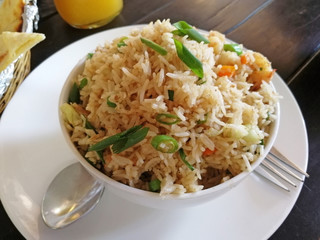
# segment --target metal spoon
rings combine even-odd
[[[41,212],[42,218],[46,225],[52,229],[56,229],[64,227],[72,223],[92,210],[96,206],[104,192],[104,185],[95,179],[82,167],[80,163],[74,163],[64,169],[53,179],[46,192],[42,201]]]

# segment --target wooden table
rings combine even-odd
[[[320,189],[319,185],[320,177],[320,128],[320,73],[319,69],[320,63],[320,0],[240,0],[160,0],[156,1],[144,0],[125,0],[123,12],[107,26],[93,30],[78,30],[67,25],[57,13],[52,0],[41,0],[37,2],[40,10],[40,19],[38,32],[45,33],[47,38],[32,50],[32,69],[36,68],[39,64],[55,52],[69,44],[77,40],[94,33],[121,26],[150,22],[159,19],[165,19],[169,18],[173,21],[184,20],[191,23],[199,28],[208,30],[213,29],[223,32],[229,38],[235,41],[240,42],[250,49],[261,52],[269,58],[280,75],[289,86],[301,108],[307,126],[309,145],[309,162],[308,171],[311,177],[306,180],[301,193],[291,213],[282,225],[270,239],[320,239]],[[0,212],[0,239],[24,239],[10,221],[2,206]]]

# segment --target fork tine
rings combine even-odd
[[[272,166],[268,163],[264,161],[260,164],[263,166],[268,169],[272,172],[274,173],[285,181],[292,185],[292,186],[296,187],[296,184],[289,179],[285,176]]]
[[[264,169],[260,166],[259,166],[255,169],[255,173],[256,173],[263,177],[274,184],[287,191],[290,192],[289,188],[288,188],[274,177]]]
[[[293,172],[281,164],[279,162],[273,155],[270,154],[269,153],[265,159],[267,160],[285,172],[296,179],[302,182],[305,180],[303,179]]]
[[[284,156],[274,147],[272,147],[271,151],[269,153],[287,165],[293,168],[297,171],[306,176],[307,177],[309,177],[309,174],[304,171],[298,166],[296,164],[289,160]]]

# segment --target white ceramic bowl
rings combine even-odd
[[[72,142],[64,124],[64,121],[59,110],[59,116],[61,128],[65,138],[76,159],[80,162],[89,173],[105,184],[106,189],[108,189],[105,194],[106,194],[110,191],[123,198],[147,207],[166,209],[175,209],[185,207],[195,206],[212,200],[220,196],[235,187],[251,173],[247,171],[241,173],[227,181],[216,186],[194,193],[188,193],[181,195],[171,195],[164,198],[160,197],[158,193],[151,192],[138,189],[131,187],[116,181],[101,172],[88,163],[78,151]],[[62,89],[59,101],[59,106],[60,106],[67,101],[72,84],[73,79],[79,74],[83,72],[85,59],[84,57],[73,69],[69,75]],[[263,155],[255,161],[252,165],[253,170],[262,162],[271,148],[276,138],[280,121],[280,107],[278,102],[276,115],[279,117],[273,124],[270,132],[270,136],[265,146],[265,150]]]

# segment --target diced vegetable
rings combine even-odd
[[[82,122],[81,116],[80,115],[71,105],[67,103],[63,103],[60,107],[60,109],[65,120],[74,127],[81,124]]]
[[[160,54],[164,56],[165,55],[167,54],[167,51],[162,47],[156,43],[152,41],[141,37],[141,39],[140,37],[142,43],[143,43],[147,46],[151,48]]]
[[[152,138],[151,145],[157,150],[164,153],[173,153],[177,151],[179,147],[179,145],[178,143],[173,137],[165,135],[158,135]]]
[[[165,114],[157,114],[156,119],[159,123],[165,124],[168,125],[172,125],[177,123],[181,121],[179,117],[175,115],[171,114],[167,114],[163,113]]]
[[[243,56],[242,54],[240,58],[241,64],[247,64],[249,61],[249,57],[248,56],[244,54]]]
[[[180,59],[191,69],[194,74],[200,78],[203,78],[204,73],[203,72],[203,67],[201,62],[178,40],[174,39],[174,41],[176,48],[177,53]]]
[[[239,57],[242,53],[242,46],[238,44],[224,44],[224,49],[225,51],[229,51],[237,53],[237,54]]]
[[[79,90],[83,89],[87,84],[88,82],[87,78],[83,78],[80,83],[79,86]]]
[[[219,77],[225,76],[232,77],[235,73],[236,70],[234,66],[230,65],[223,65],[219,71],[218,74]]]
[[[174,101],[174,91],[172,90],[168,90],[168,96],[170,101]]]
[[[92,58],[94,54],[92,53],[88,53],[87,55],[87,59],[91,59]]]
[[[259,144],[261,140],[262,138],[263,140],[263,135],[257,126],[248,125],[244,126],[247,128],[248,134],[242,138],[248,143],[251,144]]]
[[[155,179],[149,182],[149,187],[150,191],[155,192],[156,192],[160,191],[161,187],[161,181],[159,179]]]
[[[194,168],[186,159],[186,155],[183,149],[181,147],[179,150],[179,154],[181,159],[192,172],[194,169]]]
[[[204,152],[201,154],[204,156],[208,156],[214,154],[216,151],[216,149],[212,150],[208,148],[206,148]]]
[[[127,44],[123,41],[129,38],[127,37],[122,37],[118,43],[117,46],[119,48],[125,46],[127,46]]]
[[[112,108],[116,108],[117,106],[117,104],[109,100],[110,96],[107,98],[107,105]]]
[[[188,35],[189,38],[196,41],[200,43],[200,42],[209,43],[209,40],[198,32],[198,31],[188,24],[188,23],[184,21],[180,21],[173,24],[173,25],[178,29],[172,32],[173,34],[181,36]]]
[[[71,90],[70,90],[68,102],[71,103],[80,103],[80,93],[78,85],[75,82],[72,86]]]
[[[248,134],[248,130],[246,126],[242,125],[230,124],[226,124],[226,125],[223,130],[223,136],[229,138],[233,139],[238,140],[242,138]]]

